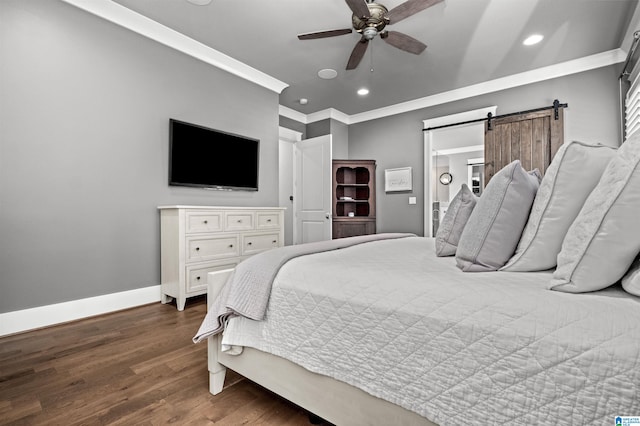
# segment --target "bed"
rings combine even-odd
[[[574,282],[562,283],[562,267],[532,272],[465,272],[459,256],[436,256],[438,240],[406,234],[385,234],[324,242],[318,246],[272,250],[241,263],[236,270],[209,274],[210,311],[195,339],[209,341],[210,392],[220,393],[227,367],[337,425],[558,424],[614,424],[615,417],[640,415],[640,298],[618,282],[596,290],[589,281],[586,289],[578,292],[580,274],[590,277],[613,268],[624,257],[622,276],[640,250],[640,225],[636,218],[617,231],[638,243],[606,245],[604,253],[598,252],[597,235],[585,247],[584,260],[594,249],[601,262],[574,273]],[[219,303],[226,307],[234,284],[241,289],[239,304],[252,303],[246,294],[260,294],[263,312],[256,313],[233,304],[228,315],[210,315]],[[596,182],[565,238],[574,233],[585,240],[576,225],[584,214],[594,223],[589,203],[604,204],[594,193],[601,183]],[[632,179],[613,199],[618,202],[632,191],[632,209],[639,210],[638,181]],[[638,159],[628,174],[637,180],[640,151],[637,147]],[[269,276],[258,288],[242,287],[255,285],[261,275]],[[237,286],[245,273],[252,278]],[[602,188],[600,193],[611,195],[611,188]],[[527,215],[541,209],[528,206]],[[551,212],[553,206],[544,206],[543,212]],[[604,228],[609,238],[616,233]],[[473,221],[473,214],[462,235]]]

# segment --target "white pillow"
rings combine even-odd
[[[461,235],[456,254],[456,261],[459,268],[466,272],[495,271],[504,265],[513,254],[515,250],[527,220],[541,177],[537,169],[528,173],[523,169],[519,160],[516,160],[506,166],[493,176],[478,201]]]
[[[557,257],[567,231],[580,211],[586,199],[597,184],[606,166],[616,154],[616,148],[595,144],[572,141],[562,145],[553,159],[542,180],[531,210],[530,216],[519,243],[515,254],[501,270],[510,271],[537,271],[550,269],[556,267]]]
[[[465,226],[476,204],[477,198],[465,183],[463,183],[460,190],[452,200],[439,228],[436,234],[435,247],[437,256],[451,256],[455,255],[459,240]]]
[[[636,256],[640,251],[640,132],[637,132],[618,149],[616,155],[607,166],[598,184],[588,198],[576,219],[569,229],[563,242],[561,251],[558,256],[558,264],[550,286],[551,289],[575,293],[593,291],[605,288],[619,280],[624,276]]]
[[[622,280],[622,287],[629,293],[640,297],[640,254],[635,260],[626,274]]]

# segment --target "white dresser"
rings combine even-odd
[[[224,271],[232,269],[241,261],[252,255],[284,244],[284,208],[192,206],[175,205],[158,207],[161,217],[161,281],[162,303],[168,303],[175,297],[178,310],[184,310],[186,298],[207,293],[207,276],[209,272]]]

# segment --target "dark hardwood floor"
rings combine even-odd
[[[189,299],[185,311],[180,312],[172,305],[153,304],[21,334],[0,338],[0,425],[163,425],[167,424],[220,425],[309,425],[308,413],[231,371],[227,372],[225,390],[215,397],[208,392],[207,347],[206,343],[194,344],[190,342],[206,312],[206,300],[202,298]]]

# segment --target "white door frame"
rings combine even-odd
[[[302,140],[302,133],[294,130],[279,126],[279,151],[286,150],[289,152],[279,152],[279,206],[286,208],[284,215],[285,240],[285,244],[294,242],[294,236],[293,205],[289,198],[294,194],[293,182],[294,178],[294,155],[293,151],[295,142]],[[291,240],[287,237],[291,235]]]
[[[433,213],[431,209],[433,197],[432,178],[433,171],[432,160],[432,148],[437,137],[438,129],[423,132],[424,144],[424,223],[424,237],[433,237],[432,232],[432,227]],[[489,111],[495,116],[497,109],[497,105],[455,114],[428,119],[423,120],[423,128],[428,128],[468,121],[482,118],[486,118]]]

